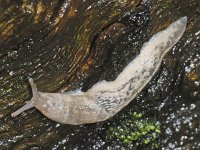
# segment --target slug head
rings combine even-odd
[[[34,83],[32,78],[30,78],[29,81],[30,84],[32,89],[33,96],[30,101],[26,101],[26,104],[22,107],[10,115],[13,117],[15,117],[26,110],[31,109],[29,108],[35,107],[36,103],[40,98],[40,97],[35,84]]]

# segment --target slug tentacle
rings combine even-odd
[[[30,85],[31,85],[33,97],[34,99],[38,99],[39,98],[39,94],[37,90],[37,88],[35,84],[36,83],[34,83],[32,78],[30,78],[29,81]]]
[[[15,117],[26,110],[30,109],[30,108],[34,107],[33,102],[31,99],[30,101],[26,101],[26,104],[22,107],[10,115],[13,117]]]
[[[30,86],[31,84],[32,92],[33,96],[30,101],[26,101],[26,104],[22,107],[10,115],[13,117],[15,117],[21,113],[33,107],[35,107],[35,104],[38,99],[39,101],[39,94],[37,90],[36,85],[34,83],[32,78],[29,79]]]

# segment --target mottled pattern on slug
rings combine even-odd
[[[53,120],[61,123],[77,125],[80,124],[92,123],[106,120],[114,115],[127,105],[130,101],[134,99],[139,92],[147,85],[154,75],[158,69],[161,63],[164,56],[179,40],[182,36],[186,28],[187,21],[187,17],[183,17],[173,23],[166,29],[152,36],[148,42],[144,44],[139,55],[128,64],[115,80],[110,82],[104,81],[99,82],[86,92],[81,92],[55,93],[46,93],[38,92],[32,80],[29,81],[32,87],[33,93],[33,98],[23,107],[11,115],[15,116],[27,109],[35,107],[47,117]]]
[[[109,91],[98,92],[100,93],[96,94],[97,98],[97,104],[101,106],[103,108],[109,113],[112,113],[113,109],[114,110],[116,111],[120,109],[119,105],[123,106],[123,103],[126,103],[130,101],[130,99],[133,99],[138,92],[138,89],[142,87],[148,79],[151,75],[152,76],[155,70],[153,68],[149,70],[143,69],[141,73],[136,72],[135,76],[128,80],[129,81],[123,84],[115,91]],[[156,63],[158,63],[157,60]]]
[[[110,115],[111,118],[114,115],[130,102],[130,101],[134,99],[137,94],[141,91],[152,78],[158,69],[164,56],[178,41],[182,35],[186,27],[186,19],[184,17],[173,23],[166,29],[158,33],[151,38],[148,43],[144,44],[139,55],[131,62],[127,65],[125,69],[119,75],[115,81],[109,83],[105,81],[94,86],[94,89],[89,90],[91,93],[95,91],[97,99],[97,104],[101,107],[105,109]]]

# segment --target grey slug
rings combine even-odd
[[[165,29],[152,36],[148,42],[144,43],[141,50],[139,55],[129,63],[114,81],[108,82],[104,80],[97,83],[90,89],[86,92],[77,91],[73,92],[59,93],[46,93],[37,91],[36,86],[31,78],[29,80],[32,90],[33,96],[30,101],[27,101],[25,105],[21,108],[13,113],[12,114],[13,117],[30,108],[35,107],[43,114],[48,118],[57,122],[65,124],[69,124],[76,125],[92,123],[103,121],[108,119],[112,117],[128,104],[129,102],[133,100],[136,96],[147,84],[152,78],[155,74],[159,67],[164,56],[179,40],[182,36],[186,28],[187,22],[187,18],[186,16],[177,20],[171,24]]]

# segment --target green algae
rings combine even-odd
[[[125,119],[122,120],[119,125],[115,125],[110,127],[108,133],[108,138],[118,140],[120,144],[124,144],[129,146],[127,147],[134,149],[142,145],[147,145],[147,144],[153,149],[159,148],[158,147],[158,138],[160,134],[160,124],[155,120],[150,120],[142,117],[144,116],[140,113],[135,112],[133,113],[128,113],[128,114]]]

